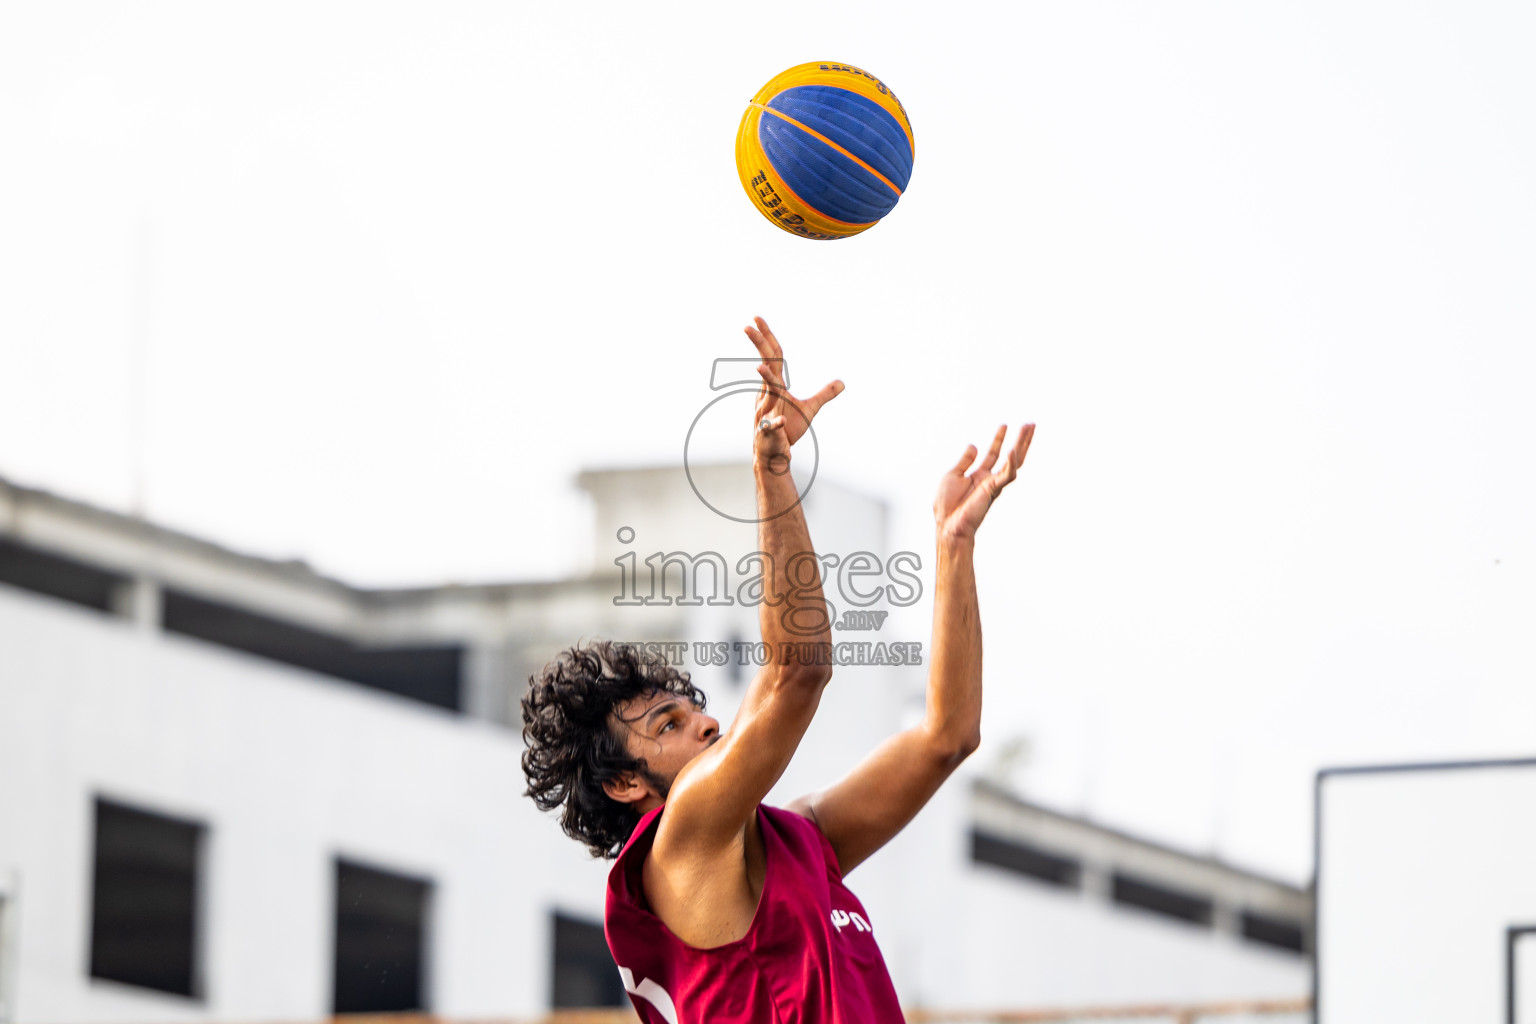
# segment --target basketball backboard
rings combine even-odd
[[[1315,1003],[1317,1024],[1346,1024],[1389,1020],[1397,1024],[1442,1024],[1449,1021],[1536,1022],[1536,759],[1329,769],[1318,773],[1316,800],[1316,882]]]

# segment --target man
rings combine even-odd
[[[866,913],[842,879],[904,827],[980,741],[982,648],[973,564],[975,534],[994,498],[1015,478],[1034,433],[1029,423],[999,466],[1006,428],[1000,428],[981,462],[973,445],[942,479],[936,497],[937,579],[926,710],[921,723],[886,740],[841,782],[777,809],[760,803],[790,762],[831,676],[830,658],[804,657],[804,651],[830,648],[831,635],[819,570],[789,468],[791,449],[822,406],[843,390],[836,380],[806,401],[794,400],[782,386],[782,348],[761,318],[746,332],[764,362],[757,369],[766,382],[755,407],[754,470],[769,597],[759,605],[761,631],[771,657],[748,688],[730,731],[723,735],[687,675],[633,646],[603,643],[570,648],[532,679],[523,703],[527,790],[544,810],[563,806],[562,827],[597,855],[618,859],[609,876],[606,923],[609,945],[636,1010],[647,1024],[898,1024],[903,1017]]]

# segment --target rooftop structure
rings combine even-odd
[[[579,480],[594,502],[591,566],[568,580],[390,589],[357,588],[298,563],[253,557],[143,521],[0,480],[0,779],[0,1002],[0,1019],[33,1023],[307,1019],[344,1009],[428,1009],[449,1017],[525,1014],[621,996],[600,932],[604,863],[591,861],[522,795],[517,701],[529,673],[580,636],[693,644],[757,638],[756,608],[732,600],[741,555],[756,548],[753,527],[712,515],[697,502],[681,466],[586,472]],[[1024,1005],[1297,996],[1307,992],[1308,892],[1050,809],[971,774],[954,780],[903,834],[854,876],[903,999],[911,1006]],[[920,665],[841,669],[773,803],[828,783],[914,714],[924,678]],[[889,558],[882,503],[820,480],[805,502],[819,551]],[[729,722],[748,672],[724,666],[695,670],[722,722]],[[172,908],[152,927],[113,895],[149,871]],[[384,933],[412,984],[379,988],[356,981]],[[143,936],[179,932],[146,960],[113,936]],[[744,485],[739,467],[695,467],[715,490]],[[726,582],[674,552],[724,561]],[[655,599],[626,605],[626,585]]]

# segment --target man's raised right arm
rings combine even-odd
[[[819,408],[843,389],[836,380],[806,401],[793,400],[782,386],[782,350],[761,319],[747,331],[765,362],[758,368],[766,383],[755,410],[753,464],[758,506],[758,535],[764,593],[759,609],[760,631],[769,656],[752,681],[734,721],[721,739],[680,773],[669,799],[664,831],[674,840],[683,837],[695,852],[734,846],[758,805],[786,769],[814,715],[831,672],[829,660],[813,654],[830,650],[830,622],[822,591],[820,565],[810,540],[797,487],[789,471],[792,444],[802,437]]]

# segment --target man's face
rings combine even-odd
[[[646,766],[639,774],[651,796],[642,805],[642,812],[665,801],[677,776],[686,765],[720,738],[718,721],[702,712],[685,698],[665,691],[657,691],[617,705],[610,719],[610,726],[622,737],[629,755],[645,760]]]

